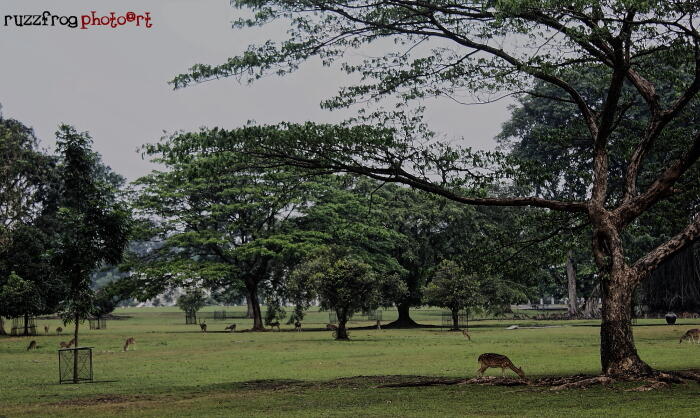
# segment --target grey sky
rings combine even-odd
[[[140,144],[157,141],[165,131],[192,130],[204,126],[236,127],[251,119],[260,123],[309,120],[331,122],[348,117],[349,112],[330,112],[320,109],[319,102],[335,93],[344,83],[344,74],[310,62],[295,74],[283,78],[270,77],[248,86],[231,79],[214,81],[175,91],[166,82],[195,63],[219,63],[243,50],[248,44],[279,35],[279,29],[243,31],[232,30],[230,23],[241,12],[229,6],[229,0],[83,0],[52,1],[44,0],[0,0],[0,19],[9,14],[37,14],[46,10],[58,15],[82,15],[94,10],[100,14],[150,11],[153,28],[92,28],[84,30],[55,27],[4,27],[4,18],[0,23],[0,102],[5,116],[15,118],[33,127],[45,146],[53,149],[53,135],[59,123],[66,122],[91,133],[97,151],[102,154],[106,163],[131,180],[148,172],[152,167],[135,151]],[[475,106],[458,105],[447,99],[426,101],[428,120],[432,128],[451,137],[464,137],[467,143],[478,148],[490,148],[494,136],[507,116],[506,102]]]

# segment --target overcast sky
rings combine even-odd
[[[184,72],[194,63],[220,63],[244,50],[248,44],[280,36],[280,28],[239,31],[231,28],[231,21],[242,12],[231,7],[228,0],[9,0],[0,0],[0,102],[4,116],[17,119],[33,127],[45,147],[53,150],[53,135],[59,123],[66,122],[91,133],[96,149],[114,170],[132,180],[148,172],[153,167],[136,152],[139,145],[159,140],[164,131],[191,130],[204,126],[237,127],[249,120],[265,123],[308,120],[330,122],[345,119],[351,112],[331,112],[320,109],[318,102],[333,95],[344,82],[345,74],[310,63],[291,76],[267,78],[251,85],[241,84],[231,79],[214,81],[175,91],[166,83],[177,74]],[[459,105],[447,99],[425,101],[428,120],[432,128],[451,137],[464,137],[466,143],[478,148],[491,148],[493,137],[507,117],[507,102],[475,106]],[[5,15],[41,13],[46,10],[56,15],[82,15],[94,10],[99,14],[135,12],[150,12],[153,27],[149,29],[132,27],[114,29],[101,27],[84,30],[59,27],[4,27]]]

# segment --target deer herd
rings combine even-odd
[[[505,376],[505,370],[510,369],[522,379],[527,379],[521,367],[516,367],[508,357],[504,355],[493,353],[484,353],[479,356],[477,360],[479,367],[476,371],[478,375],[483,376],[484,372],[489,368],[501,368],[502,376]],[[696,328],[687,330],[680,338],[679,343],[683,343],[685,341],[700,344],[700,328]],[[132,337],[126,339],[122,350],[126,352],[135,345],[135,339]],[[61,341],[59,345],[61,349],[67,349],[72,347],[75,343],[75,338],[67,342]],[[27,351],[39,349],[36,340],[32,340],[27,348]],[[325,330],[338,331],[338,326],[330,323],[325,325]],[[231,332],[235,332],[237,327],[235,323],[225,327],[224,331]],[[297,320],[294,324],[294,331],[302,332],[302,326],[301,322]],[[277,328],[281,332],[279,321],[268,323],[271,329]],[[471,337],[468,330],[464,329],[460,331],[467,340],[471,341]],[[200,328],[202,332],[207,332],[207,326],[206,321],[199,323]],[[55,331],[57,336],[61,335],[63,331],[63,327],[57,327]],[[45,335],[49,334],[50,330],[49,326],[44,326]],[[381,324],[379,320],[376,323],[376,329],[381,331]]]

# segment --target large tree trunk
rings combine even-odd
[[[251,297],[249,293],[247,293],[245,298],[246,298],[247,309],[246,318],[253,319],[254,317],[254,313],[253,304],[251,301]]]
[[[453,309],[451,312],[453,324],[452,330],[459,330],[459,318],[458,313],[459,315],[459,310],[457,309]]]
[[[336,313],[338,320],[338,327],[336,331],[336,340],[349,340],[349,337],[347,331],[346,325],[348,318],[340,312],[336,311]]]
[[[410,316],[410,304],[405,304],[397,304],[398,319],[382,327],[387,328],[410,328],[419,327],[420,325],[413,320]]]
[[[633,292],[641,277],[639,272],[632,268],[626,263],[619,228],[615,219],[607,213],[593,212],[590,217],[594,226],[593,243],[593,254],[600,273],[602,301],[603,299],[600,350],[602,371],[605,375],[614,376],[643,376],[652,373],[651,367],[641,360],[636,351],[631,324],[632,316],[632,304]]]
[[[25,313],[24,318],[24,330],[23,335],[25,336],[29,336],[29,314],[27,313]]]
[[[568,288],[568,297],[569,301],[568,305],[568,310],[569,316],[573,318],[577,316],[577,300],[576,277],[576,272],[575,267],[573,262],[572,251],[569,251],[567,258],[566,272],[567,276]]]
[[[257,294],[257,283],[251,282],[247,282],[246,286],[248,293],[248,301],[249,305],[252,309],[253,323],[252,331],[262,331],[266,328],[264,328],[261,310]]]
[[[2,317],[0,317],[0,335],[7,335],[7,334],[4,328],[4,321]]]
[[[635,347],[631,323],[632,315],[631,309],[634,286],[629,284],[629,278],[622,273],[613,274],[609,279],[603,279],[602,288],[603,304],[601,330],[601,359],[603,374],[617,376],[634,376],[647,375],[652,372],[651,367],[641,360]]]

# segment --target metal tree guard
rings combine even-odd
[[[24,317],[20,317],[12,318],[12,325],[10,334],[13,336],[22,336],[26,335],[31,336],[36,336],[37,334],[36,326],[34,317],[31,316],[27,318],[27,323],[26,334],[25,331]]]
[[[89,329],[94,330],[106,329],[106,319],[102,317],[98,317],[96,318],[90,318],[88,319],[89,325]]]
[[[454,326],[453,322],[452,313],[448,311],[444,311],[442,314],[442,328],[454,329]],[[457,316],[458,320],[457,328],[460,329],[464,328],[468,330],[468,311],[459,311]]]
[[[197,320],[196,311],[190,310],[184,312],[186,316],[185,319],[185,323],[188,324],[197,324]]]
[[[59,364],[59,381],[61,384],[66,383],[70,383],[93,382],[93,376],[92,347],[77,347],[58,350]]]

